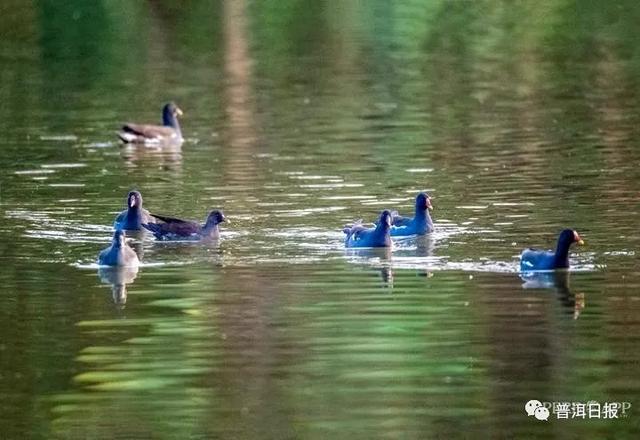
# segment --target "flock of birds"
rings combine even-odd
[[[139,260],[134,250],[127,244],[125,231],[139,231],[148,230],[159,240],[214,241],[220,237],[219,224],[226,221],[223,211],[217,210],[211,211],[202,225],[195,221],[179,219],[162,215],[152,214],[142,207],[142,197],[139,191],[130,191],[127,197],[127,208],[118,215],[114,222],[114,233],[111,246],[103,250],[99,255],[98,261],[100,265],[109,266],[135,266],[139,264]]]
[[[115,218],[112,244],[101,252],[98,259],[99,265],[110,266],[136,266],[140,263],[136,253],[127,243],[125,231],[140,231],[149,230],[157,240],[214,241],[220,237],[219,225],[227,220],[221,210],[212,210],[203,224],[193,221],[151,213],[142,207],[142,197],[139,191],[130,191],[127,197],[127,208]],[[427,193],[421,192],[416,196],[414,217],[402,217],[397,211],[383,210],[375,223],[368,225],[359,220],[352,224],[346,225],[343,231],[346,235],[344,243],[346,248],[368,248],[389,247],[393,245],[392,237],[431,234],[435,229],[430,213],[433,209],[432,200]],[[167,103],[163,109],[163,125],[136,124],[130,123],[124,125],[118,136],[124,143],[149,144],[161,144],[169,142],[182,142],[182,135],[178,119],[183,113],[174,103]],[[585,244],[575,229],[565,229],[559,235],[555,251],[546,251],[529,248],[521,252],[520,267],[521,272],[563,269],[569,268],[569,250],[572,243]]]

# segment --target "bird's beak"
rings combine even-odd
[[[577,232],[574,232],[575,238],[574,236],[575,242],[579,245],[583,245],[585,244],[584,241]]]
[[[176,108],[176,113],[178,116],[182,116],[183,115],[183,111],[179,108]]]
[[[230,223],[232,222],[225,217],[223,217],[222,220],[222,222]]]
[[[136,201],[135,197],[131,197],[129,201],[129,206],[132,208],[136,206]]]
[[[431,199],[427,199],[426,205],[428,210],[432,211],[434,209],[432,203],[431,204]]]
[[[584,240],[580,239],[577,241],[578,246],[579,245],[583,245],[585,244]]]

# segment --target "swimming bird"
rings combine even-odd
[[[163,126],[158,125],[127,123],[123,125],[122,130],[118,134],[119,138],[125,143],[146,143],[179,142],[183,141],[181,130],[178,120],[178,116],[183,116],[183,111],[172,102],[168,102],[163,108],[162,114]]]
[[[417,195],[415,205],[415,214],[413,218],[399,216],[397,211],[392,211],[392,227],[390,233],[391,236],[423,235],[433,232],[434,228],[433,222],[429,213],[433,208],[430,197],[426,193],[422,192]]]
[[[359,221],[354,224],[344,228],[343,231],[346,235],[345,240],[345,246],[349,248],[360,247],[390,247],[392,244],[390,236],[391,220],[391,212],[385,209],[381,214],[376,226],[373,228],[368,228]]]
[[[100,265],[107,266],[136,266],[140,263],[136,253],[125,241],[125,233],[121,230],[116,230],[114,233],[112,243],[109,247],[105,249],[99,254],[98,261]]]
[[[569,229],[565,229],[560,233],[557,244],[556,251],[546,251],[529,248],[524,250],[521,255],[520,264],[520,268],[522,272],[528,271],[560,269],[565,268],[569,268],[569,262],[568,255],[571,244],[576,243],[583,246],[584,242],[576,231]]]
[[[153,216],[147,210],[142,207],[142,197],[140,192],[134,190],[128,193],[127,200],[127,209],[121,212],[116,218],[114,222],[114,228],[133,231],[133,230],[142,230],[142,223],[153,223],[156,221]]]
[[[203,226],[197,222],[158,215],[152,216],[160,222],[154,223],[143,223],[142,226],[153,233],[157,240],[214,240],[219,238],[219,224],[227,220],[222,211],[218,210],[214,210],[209,213]]]

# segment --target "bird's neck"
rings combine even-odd
[[[392,243],[391,242],[390,233],[390,229],[391,227],[385,222],[379,222],[379,223],[375,229],[374,233],[376,237],[375,240],[382,240],[388,244]]]
[[[130,218],[135,218],[139,216],[140,216],[140,206],[138,205],[134,205],[136,206],[130,207],[128,208],[127,212],[127,216]]]
[[[179,137],[182,137],[181,132],[180,126],[177,118],[171,113],[167,113],[163,115],[163,125],[165,126],[172,127],[178,133]]]
[[[390,226],[385,222],[380,221],[378,225],[376,226],[375,231],[379,233],[383,234],[388,230],[390,229]]]
[[[555,254],[555,267],[560,268],[565,268],[569,266],[569,262],[568,258],[571,242],[560,240],[558,242]]]
[[[215,238],[219,236],[219,228],[217,223],[213,224],[205,224],[203,228],[202,235],[209,238]]]
[[[388,224],[384,223],[381,222],[381,223],[376,229],[377,238],[375,239],[378,240],[383,241],[387,246],[391,246],[390,228],[391,228]]]
[[[432,227],[433,226],[433,222],[428,210],[429,209],[424,209],[416,208],[415,215],[414,219],[415,219],[416,226],[428,225]]]

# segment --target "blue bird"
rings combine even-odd
[[[352,225],[344,228],[343,231],[346,234],[345,243],[346,248],[367,247],[389,247],[393,244],[390,237],[391,219],[391,212],[385,209],[381,214],[376,226],[373,228],[367,228],[359,221]]]
[[[183,116],[183,111],[174,104],[176,103],[170,102],[163,107],[163,126],[156,125],[127,123],[123,125],[122,131],[118,133],[119,138],[125,143],[152,143],[182,142],[183,138],[178,120],[178,116]]]
[[[428,234],[434,231],[434,226],[429,211],[433,209],[431,199],[428,194],[422,192],[417,195],[415,205],[415,216],[411,218],[400,216],[396,211],[392,212],[392,227],[390,233],[391,236],[421,235]]]
[[[133,231],[142,230],[142,223],[154,223],[155,221],[154,216],[150,214],[147,210],[142,207],[142,197],[139,191],[132,191],[128,193],[127,200],[127,209],[121,212],[116,218],[114,224],[114,229],[119,229]]]
[[[139,260],[134,250],[126,243],[124,230],[116,230],[113,237],[112,244],[100,253],[98,259],[99,264],[105,266],[136,266],[139,264]]]
[[[156,223],[143,223],[142,226],[153,233],[157,240],[214,240],[219,238],[219,224],[227,220],[222,211],[218,210],[212,210],[209,214],[204,225],[200,225],[198,222],[157,215],[153,215],[154,219],[160,220]]]
[[[520,264],[520,270],[523,272],[530,271],[549,270],[569,268],[569,262],[568,255],[570,246],[574,243],[582,246],[584,242],[576,231],[569,229],[565,229],[560,233],[557,244],[556,251],[546,251],[529,248],[524,250],[521,255]]]

